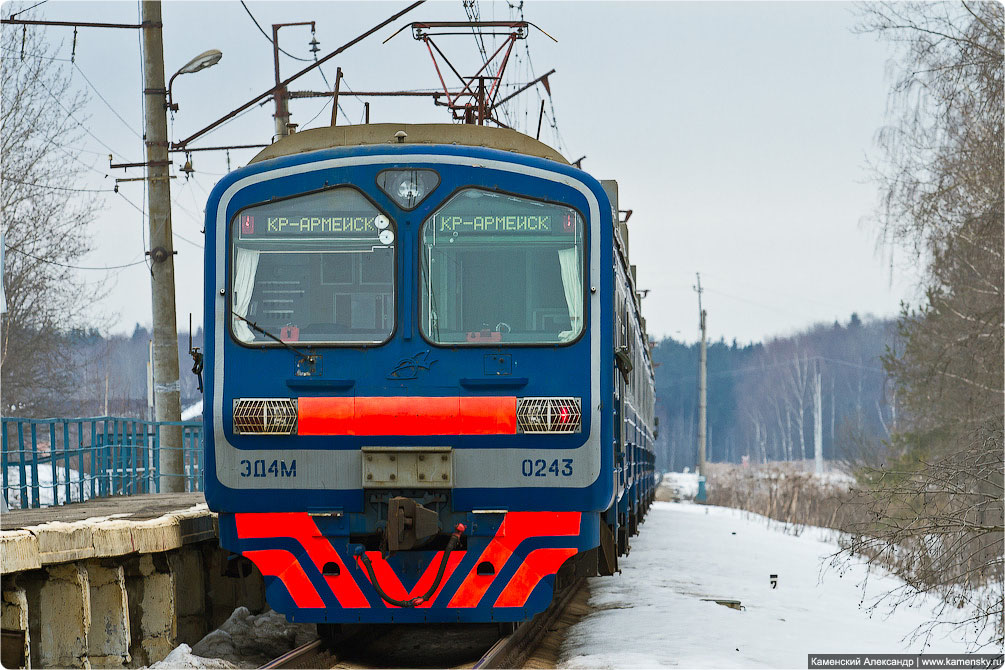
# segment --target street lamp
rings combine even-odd
[[[174,111],[178,111],[178,105],[173,103],[172,94],[172,88],[174,79],[179,75],[193,73],[197,72],[217,64],[221,59],[223,54],[220,50],[212,49],[204,52],[193,58],[174,74],[170,78],[168,86],[168,109]]]

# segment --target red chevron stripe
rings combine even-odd
[[[328,539],[322,536],[314,520],[306,513],[237,513],[235,517],[238,537],[242,539],[257,538],[279,538],[288,537],[296,540],[302,545],[319,572],[323,572],[324,565],[329,562],[337,563],[340,573],[336,576],[325,576],[326,581],[341,606],[348,608],[369,608],[369,603],[350,573],[338,553],[332,546]]]
[[[276,549],[262,550],[247,551],[242,554],[254,563],[263,574],[279,578],[287,589],[298,608],[323,608],[325,604],[294,555],[286,550]]]
[[[574,536],[579,534],[582,514],[578,512],[508,512],[494,537],[477,560],[476,565],[484,561],[490,562],[495,568],[495,575],[478,575],[474,568],[458,588],[450,602],[448,607],[477,607],[480,600],[519,544],[529,537],[546,536]]]
[[[544,577],[556,573],[564,562],[577,552],[575,548],[540,548],[530,552],[515,574],[495,602],[494,607],[519,607],[525,604],[531,593]]]

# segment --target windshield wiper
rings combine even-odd
[[[277,342],[305,359],[310,361],[314,359],[314,356],[304,352],[259,326],[255,323],[240,315],[235,312],[232,312],[233,316],[237,317],[249,325],[254,330]]]

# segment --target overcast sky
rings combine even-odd
[[[582,167],[598,178],[619,180],[622,208],[631,208],[631,253],[641,287],[651,289],[644,303],[650,334],[694,341],[697,330],[696,272],[701,272],[710,337],[747,342],[793,332],[818,321],[847,321],[850,314],[893,315],[902,299],[914,299],[913,279],[901,260],[879,247],[871,215],[878,197],[866,163],[876,156],[874,139],[885,118],[890,49],[872,36],[854,35],[855,7],[839,2],[568,2],[526,2],[525,16],[559,41],[555,43],[535,30],[511,64],[512,82],[526,81],[555,67],[551,85],[558,135],[547,126],[541,137],[573,160],[585,155]],[[169,126],[173,141],[186,137],[273,85],[272,49],[239,2],[164,2],[163,17],[167,77],[200,51],[216,47],[225,53],[218,66],[175,80],[174,99],[181,106]],[[115,178],[143,176],[141,171],[108,170],[108,152],[118,161],[143,161],[139,35],[134,30],[80,29],[73,63],[58,61],[90,95],[82,140],[73,144],[87,168],[87,187],[111,190]],[[429,2],[322,66],[332,85],[337,65],[345,72],[343,90],[426,89],[439,85],[426,49],[406,31],[381,45],[398,27],[415,20],[466,20],[461,1]],[[223,152],[194,153],[195,175],[188,179],[177,171],[185,157],[174,155],[177,177],[172,183],[179,327],[184,330],[191,311],[197,327],[202,322],[202,222],[207,195],[228,166]],[[249,2],[247,6],[269,34],[273,23],[315,20],[322,56],[407,5],[388,2]],[[143,182],[125,182],[119,194],[107,193],[92,229],[96,250],[80,262],[89,266],[119,265],[143,258],[144,204]],[[150,324],[149,272],[141,265],[107,274],[108,294],[97,308],[106,332],[131,332],[136,323]],[[50,2],[33,11],[37,19],[138,23],[137,2]],[[273,133],[272,106],[266,103],[197,141],[192,146],[268,143]],[[448,122],[447,112],[429,102],[381,98],[371,101],[372,122]],[[292,119],[304,129],[330,122],[330,99],[292,100]],[[453,37],[441,41],[465,74],[481,65],[473,37]],[[539,92],[529,92],[509,111],[512,122],[534,134]],[[288,27],[280,32],[280,45],[295,57],[308,58],[309,27]],[[70,59],[73,28],[46,29],[59,57]],[[362,122],[363,101],[343,94],[339,123]],[[479,2],[482,20],[511,18],[507,3]],[[294,90],[329,90],[317,70],[290,87]],[[246,164],[255,151],[230,151],[231,168]],[[307,64],[282,55],[284,78]],[[3,3],[4,16],[31,3]],[[104,273],[87,272],[88,280],[100,279]]]

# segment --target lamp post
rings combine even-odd
[[[171,111],[178,111],[178,105],[173,102],[172,91],[174,81],[179,75],[198,72],[216,64],[221,60],[223,54],[220,50],[212,49],[197,55],[171,76],[167,87],[168,107]]]
[[[156,421],[181,423],[178,347],[176,316],[173,239],[172,235],[167,123],[168,91],[165,87],[161,6],[160,0],[145,0],[141,2],[145,128],[145,155],[146,161],[150,247],[146,252],[150,258],[153,334],[153,384]],[[160,492],[183,492],[186,485],[181,425],[160,426],[159,438],[160,454]],[[171,83],[180,74],[201,70],[218,62],[223,54],[206,52],[189,62],[171,78]]]

